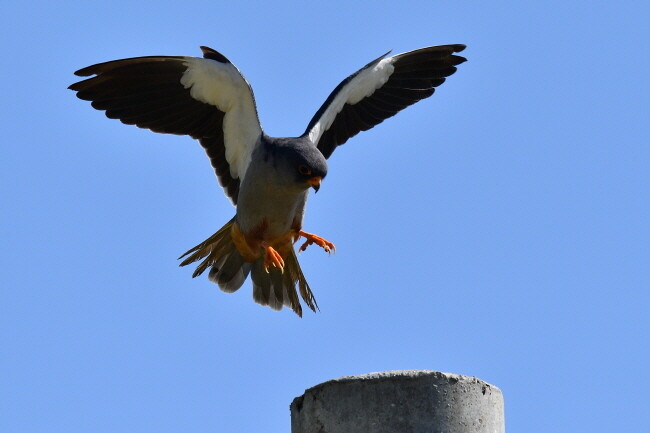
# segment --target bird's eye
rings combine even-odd
[[[298,170],[301,175],[305,175],[306,176],[311,175],[312,172],[311,169],[304,164],[302,164],[298,166]]]

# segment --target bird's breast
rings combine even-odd
[[[278,196],[272,197],[262,195],[255,197],[251,197],[247,199],[241,197],[238,203],[237,210],[237,221],[243,233],[260,239],[265,241],[269,241],[284,235],[295,226],[296,213],[299,202],[299,198]]]

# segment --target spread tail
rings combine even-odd
[[[315,298],[301,270],[293,247],[287,249],[286,257],[283,257],[285,263],[284,272],[276,268],[270,268],[267,272],[264,268],[264,253],[252,263],[246,262],[235,246],[231,234],[232,226],[234,222],[234,217],[218,231],[203,242],[183,254],[179,259],[185,258],[179,266],[184,266],[202,260],[192,274],[193,278],[199,276],[209,268],[209,280],[217,284],[222,291],[229,293],[237,291],[243,284],[250,272],[253,283],[253,297],[256,302],[262,305],[267,305],[275,310],[280,310],[284,306],[290,307],[298,316],[302,317],[302,307],[297,293],[314,313],[318,308]]]

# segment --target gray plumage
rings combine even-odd
[[[308,186],[306,180],[295,168],[303,164],[310,168],[311,174],[307,177],[318,176],[324,179],[327,173],[327,163],[322,154],[303,137],[296,139],[273,138],[262,135],[260,142],[254,149],[251,162],[248,169],[252,176],[246,176],[241,185],[238,198],[237,219],[243,232],[248,232],[258,226],[264,217],[268,223],[268,237],[280,236],[289,230],[293,221],[298,217],[301,222],[308,193]]]
[[[107,116],[157,132],[189,135],[198,140],[205,150],[225,193],[237,207],[235,216],[212,236],[184,254],[181,266],[199,262],[193,278],[209,269],[208,278],[226,292],[237,292],[250,274],[253,285],[253,297],[256,302],[278,310],[285,306],[302,316],[301,299],[314,312],[318,307],[299,265],[293,245],[301,237],[307,239],[300,249],[315,243],[330,252],[335,245],[317,236],[303,231],[302,224],[309,188],[317,190],[327,174],[327,159],[336,148],[361,131],[369,129],[406,107],[433,94],[435,89],[466,59],[454,54],[465,49],[464,45],[444,45],[425,48],[388,57],[388,53],[371,62],[341,82],[329,96],[313,117],[303,135],[296,138],[273,138],[264,134],[259,121],[251,87],[235,66],[223,55],[210,48],[201,47],[205,58],[178,56],[154,56],[117,60],[86,67],[75,73],[88,78],[69,86],[82,99],[91,101],[94,108],[106,111]]]

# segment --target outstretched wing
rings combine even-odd
[[[227,196],[236,204],[240,183],[250,162],[253,147],[262,133],[253,95],[250,85],[235,66],[224,56],[211,48],[201,47],[204,57],[156,56],[132,58],[101,63],[78,70],[75,74],[82,77],[95,76],[71,85],[69,89],[76,91],[80,99],[91,101],[94,108],[105,111],[106,116],[156,132],[185,135],[198,139],[205,150]]]
[[[465,45],[458,44],[428,47],[388,57],[387,53],[367,65],[341,82],[330,95],[311,120],[304,134],[308,136],[327,159],[336,148],[361,131],[370,129],[410,105],[433,94],[436,87],[442,84],[447,76],[452,75],[456,70],[456,66],[466,61],[464,57],[453,55],[465,49]]]

